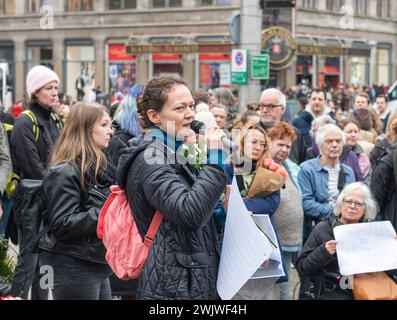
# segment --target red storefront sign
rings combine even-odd
[[[201,60],[220,61],[230,61],[231,57],[230,53],[200,53],[199,55],[199,59]]]
[[[152,59],[154,61],[167,61],[180,62],[182,59],[182,55],[180,54],[153,54]]]
[[[112,62],[117,61],[135,61],[135,56],[130,54],[127,54],[125,50],[125,45],[123,44],[109,44],[108,47],[108,60]]]

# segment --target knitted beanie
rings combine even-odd
[[[44,66],[40,65],[32,68],[29,72],[26,79],[26,87],[28,95],[28,97],[30,97],[36,92],[47,84],[53,81],[56,81],[59,86],[60,82],[59,78],[55,72]]]
[[[201,103],[196,106],[196,111],[195,120],[199,121],[204,123],[207,128],[217,128],[217,126],[216,121],[214,116],[209,110],[209,109],[208,105],[204,103]]]

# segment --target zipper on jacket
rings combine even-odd
[[[107,196],[103,194],[95,189],[93,189],[89,190],[96,194],[102,197],[102,198],[107,199]]]

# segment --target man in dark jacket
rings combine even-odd
[[[49,162],[51,153],[54,145],[59,136],[62,124],[58,117],[53,113],[51,108],[57,105],[58,99],[58,93],[59,79],[55,72],[43,66],[36,66],[30,70],[27,76],[26,85],[28,95],[32,102],[30,103],[29,113],[23,113],[16,119],[12,133],[11,140],[11,149],[13,162],[15,165],[14,171],[19,174],[21,179],[31,179],[42,180]],[[32,239],[35,234],[29,231],[31,226],[29,225],[30,221],[27,217],[23,217],[22,213],[15,212],[14,219],[18,227],[19,251],[19,255],[12,287],[11,294],[15,296],[21,296],[26,299],[28,294],[29,288],[32,283],[32,299],[46,299],[48,294],[47,290],[42,290],[39,286],[39,275],[38,254],[31,253]]]
[[[379,218],[382,220],[390,220],[395,230],[397,230],[397,193],[396,189],[397,173],[397,145],[392,145],[387,151],[385,155],[378,160],[373,170],[370,187],[372,193],[380,208],[380,214]]]
[[[283,93],[277,89],[271,88],[263,91],[259,101],[260,113],[260,124],[266,131],[271,128],[278,124],[282,121],[282,117],[286,110],[286,99]],[[290,159],[299,165],[305,160],[307,146],[303,137],[295,127],[297,138],[292,145],[290,156]]]
[[[309,103],[305,110],[302,113],[299,118],[297,118],[292,121],[292,125],[298,129],[300,133],[304,138],[307,146],[312,145],[312,138],[310,132],[312,125],[312,121],[326,114],[326,106],[325,104],[326,100],[326,96],[325,92],[321,89],[318,88],[311,91]]]

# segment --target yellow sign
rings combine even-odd
[[[342,55],[343,51],[342,47],[335,47],[329,46],[325,47],[325,46],[304,45],[298,45],[298,54],[311,56],[312,55],[323,56],[338,57]]]
[[[132,44],[126,43],[126,52],[129,54],[133,54],[135,55],[140,54],[157,53],[161,53],[180,54],[195,53],[199,51],[199,44],[178,44],[170,43],[148,44],[140,45],[136,44]]]

